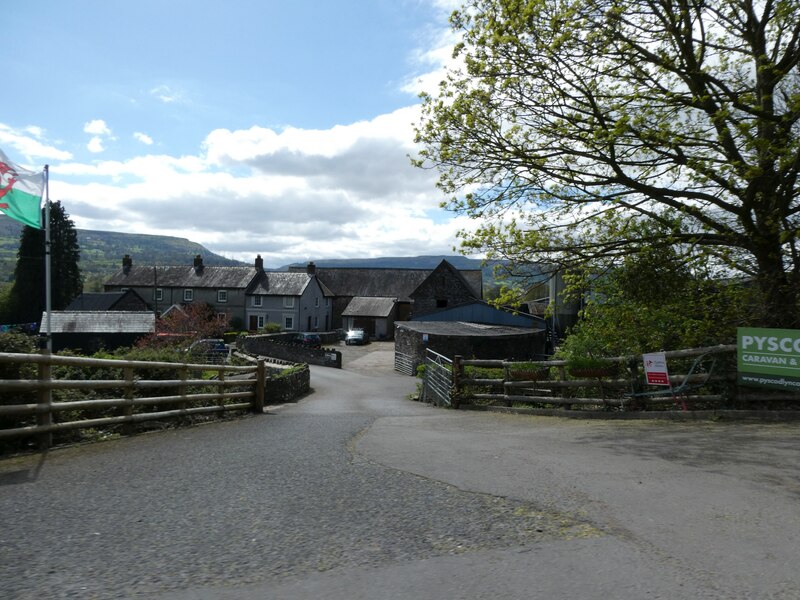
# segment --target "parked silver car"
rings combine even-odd
[[[368,338],[366,334],[363,329],[354,329],[348,331],[345,338],[345,345],[362,345],[368,343]]]

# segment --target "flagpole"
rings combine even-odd
[[[45,257],[46,313],[46,340],[48,352],[52,353],[52,342],[51,319],[52,306],[51,273],[51,245],[49,184],[49,165],[45,165],[44,169],[45,179]]]

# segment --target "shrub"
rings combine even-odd
[[[268,322],[258,331],[261,333],[278,333],[282,331],[282,328],[280,324],[275,322]]]

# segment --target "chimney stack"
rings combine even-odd
[[[307,265],[307,274],[311,275],[315,275],[316,271],[316,266],[314,262],[309,262]]]
[[[198,255],[195,256],[194,261],[194,268],[196,273],[199,274],[203,271],[204,268],[202,256],[198,254]]]
[[[263,271],[264,269],[263,263],[263,259],[260,254],[256,256],[255,263],[255,267],[257,271]]]
[[[125,254],[122,260],[122,264],[123,272],[126,276],[129,273],[133,263],[132,259],[129,254]]]

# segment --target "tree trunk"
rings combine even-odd
[[[781,254],[772,250],[756,257],[759,269],[757,284],[760,291],[763,304],[760,313],[754,315],[756,323],[765,327],[791,329],[800,327],[800,316],[798,312],[798,291],[791,278],[785,271]]]

